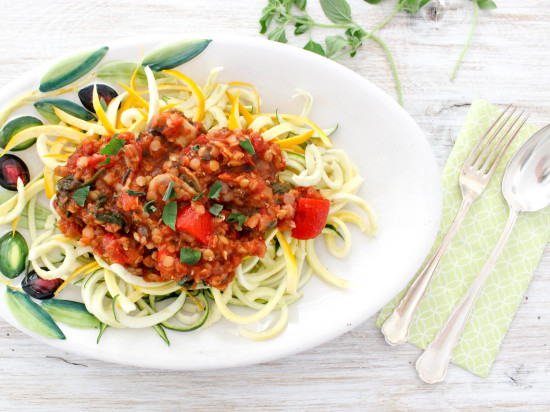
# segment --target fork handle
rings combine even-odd
[[[433,276],[447,248],[457,231],[467,212],[473,201],[470,197],[464,196],[461,205],[453,222],[438,248],[424,269],[416,279],[400,303],[383,325],[381,329],[387,343],[393,346],[406,342],[410,326],[417,308],[424,295]]]
[[[434,383],[442,381],[446,376],[448,365],[451,360],[453,351],[474,307],[477,298],[488,276],[491,272],[509,236],[519,213],[515,209],[510,209],[510,214],[504,230],[495,248],[478,275],[458,305],[454,310],[442,328],[424,352],[418,359],[416,363],[416,368],[422,380],[427,383]]]

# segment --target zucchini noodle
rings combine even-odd
[[[85,121],[54,106],[54,111],[61,123],[24,130],[13,137],[6,149],[32,137],[37,137],[36,150],[44,165],[44,173],[25,185],[19,179],[17,183],[17,194],[0,205],[0,224],[7,224],[19,218],[27,204],[30,241],[29,261],[36,273],[44,279],[60,278],[65,280],[61,288],[79,288],[86,309],[103,323],[114,328],[164,328],[186,331],[209,326],[223,318],[238,324],[254,324],[263,319],[273,320],[263,331],[254,326],[240,328],[240,336],[254,340],[270,339],[283,331],[288,323],[290,306],[303,296],[302,289],[314,273],[329,284],[345,289],[348,281],[330,272],[319,259],[314,240],[298,240],[276,229],[270,230],[265,239],[267,249],[264,258],[248,257],[236,268],[234,278],[224,291],[201,284],[194,291],[188,291],[175,281],[149,282],[119,264],[109,264],[94,254],[91,247],[84,247],[61,234],[55,223],[60,219],[54,208],[56,177],[53,170],[64,163],[86,136],[102,137],[113,130],[120,132],[131,131],[137,136],[158,113],[170,108],[181,110],[187,116],[203,123],[204,128],[209,131],[236,125],[262,134],[264,140],[279,143],[286,163],[286,170],[279,174],[281,180],[294,186],[314,186],[331,204],[323,235],[327,251],[339,259],[345,257],[352,248],[351,224],[370,237],[377,232],[376,216],[368,203],[355,194],[363,181],[358,168],[342,150],[334,149],[328,138],[338,127],[320,129],[308,119],[314,100],[308,92],[298,89],[295,97],[305,99],[300,115],[262,113],[260,98],[252,85],[240,82],[220,83],[217,78],[223,68],[217,66],[211,70],[203,87],[176,70],[165,70],[163,78],[157,79],[150,67],[145,67],[147,88],[136,88],[134,80],[105,109],[98,107],[100,120]],[[50,198],[51,213],[42,232],[36,228],[36,210],[42,191]],[[27,94],[23,103],[31,104],[40,98],[41,94]],[[3,121],[22,103],[18,101],[9,107],[10,112],[0,114]]]

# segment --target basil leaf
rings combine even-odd
[[[252,144],[248,138],[244,140],[239,142],[239,145],[247,152],[251,155],[253,155],[255,154],[255,150]]]
[[[180,251],[180,262],[189,265],[193,265],[199,261],[202,255],[200,251],[198,251],[191,249],[186,248],[182,248]]]
[[[116,155],[123,149],[126,142],[125,139],[117,138],[115,134],[113,137],[107,145],[100,150],[100,153],[105,155],[112,156]]]
[[[222,184],[218,181],[215,181],[213,185],[211,187],[208,196],[208,198],[217,200],[219,196],[220,192],[222,188]]]
[[[109,165],[111,160],[111,157],[107,157],[103,162],[97,164],[98,166],[105,165]]]
[[[144,211],[149,214],[150,214],[157,211],[157,209],[153,204],[157,202],[155,200],[151,200],[144,205]]]
[[[307,50],[313,52],[322,56],[325,57],[325,52],[321,44],[317,43],[312,40],[311,40],[304,46],[304,50]]]
[[[244,223],[245,219],[246,221],[246,216],[240,213],[232,213],[227,217],[226,221],[229,222],[238,222],[238,225],[239,229],[241,228]]]
[[[169,201],[169,200],[177,197],[174,191],[173,186],[173,181],[170,181],[170,182],[166,191],[163,196],[162,200],[165,202]]]
[[[333,23],[340,24],[344,24],[352,22],[351,15],[351,8],[346,0],[319,0],[324,13]]]
[[[311,29],[311,25],[307,23],[305,23],[297,22],[296,24],[295,22],[295,27],[294,34],[297,36],[303,34],[307,32]]]
[[[147,194],[144,192],[140,192],[131,190],[127,190],[124,192],[131,196],[141,196]]]
[[[167,203],[164,207],[162,215],[162,219],[164,223],[175,231],[176,230],[175,226],[177,215],[177,202],[170,202],[172,203]]]
[[[95,213],[94,215],[95,219],[107,223],[115,224],[121,226],[121,227],[125,227],[126,223],[122,214],[115,212],[107,212],[103,213]]]
[[[200,146],[201,145],[197,144],[193,146],[192,145],[192,149],[194,152],[198,152],[198,151],[200,147]]]
[[[370,4],[378,4],[383,0],[363,0]]]
[[[200,193],[196,195],[192,198],[193,201],[197,201],[199,199],[204,196],[203,193]]]
[[[213,206],[209,208],[209,212],[213,215],[217,217],[220,213],[223,208],[223,205],[219,204],[214,204]]]
[[[84,206],[87,197],[90,190],[90,186],[86,186],[78,189],[74,192],[73,197],[76,203],[82,207]]]

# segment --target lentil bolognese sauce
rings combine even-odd
[[[265,231],[276,228],[285,231],[293,229],[297,199],[304,197],[329,202],[313,187],[292,188],[278,178],[279,172],[285,170],[286,164],[278,145],[265,141],[260,135],[249,130],[216,130],[206,133],[200,123],[194,123],[177,110],[170,110],[157,115],[146,130],[136,138],[130,133],[115,135],[114,139],[123,139],[122,151],[109,157],[101,152],[114,138],[86,139],[64,165],[57,168],[56,173],[61,177],[55,207],[60,216],[59,228],[67,237],[78,238],[81,245],[93,247],[94,252],[108,262],[121,264],[148,281],[192,280],[192,289],[201,281],[222,291],[233,278],[235,270],[246,256],[264,257],[266,251]],[[177,203],[177,215],[174,228],[163,222],[162,213],[167,202]],[[74,190],[92,179],[87,203],[81,207],[74,198]],[[183,248],[201,251],[201,258],[192,265],[180,262],[180,252]],[[150,202],[155,206],[147,211],[144,206]]]

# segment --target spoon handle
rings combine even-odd
[[[403,299],[383,325],[381,330],[385,337],[386,342],[392,346],[406,342],[410,326],[417,308],[424,295],[433,276],[447,248],[457,231],[468,210],[472,203],[471,197],[464,197],[459,210],[450,228],[432,257],[410,288]]]
[[[444,325],[424,352],[418,359],[416,363],[416,368],[421,379],[427,383],[434,383],[442,381],[446,376],[448,365],[452,357],[453,351],[473,309],[476,300],[488,276],[491,272],[509,236],[518,216],[518,211],[511,208],[509,217],[504,230],[495,248],[478,275],[458,305],[451,314]]]

